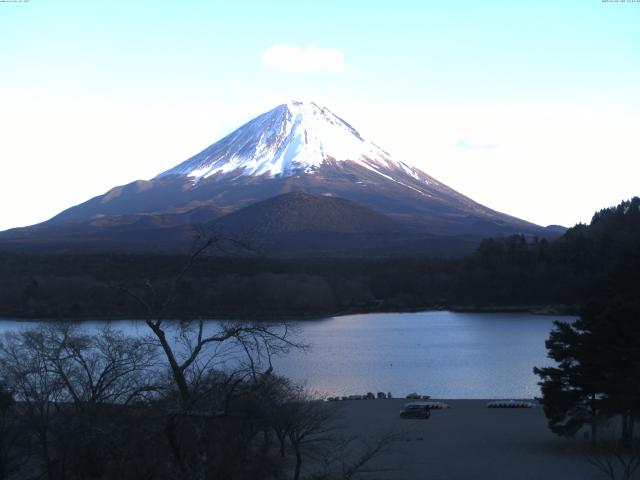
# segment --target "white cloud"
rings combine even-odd
[[[288,45],[278,44],[267,48],[263,54],[262,59],[263,64],[290,73],[315,72],[325,71],[326,72],[341,72],[345,69],[344,60],[344,55],[340,50],[332,48],[320,48],[313,45],[304,48],[294,45]]]

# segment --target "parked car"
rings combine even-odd
[[[430,419],[430,405],[424,402],[410,402],[405,404],[400,412],[400,418],[417,418]]]

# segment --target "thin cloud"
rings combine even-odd
[[[290,73],[319,72],[341,72],[345,70],[344,59],[344,55],[340,50],[332,48],[322,48],[312,45],[305,48],[294,45],[277,44],[266,49],[262,57],[262,63],[267,66],[275,68]]]
[[[487,150],[499,148],[499,144],[481,143],[476,143],[470,142],[464,139],[462,139],[455,143],[455,148],[474,150]]]

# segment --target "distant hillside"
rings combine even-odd
[[[347,233],[400,232],[406,230],[388,217],[365,206],[346,199],[314,195],[302,192],[291,192],[258,202],[223,217],[211,224],[212,230],[238,233],[249,232],[264,235],[294,233]]]

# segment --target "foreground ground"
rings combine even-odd
[[[342,420],[346,433],[374,438],[391,430],[406,432],[388,455],[376,462],[376,466],[391,470],[375,474],[370,477],[408,480],[429,479],[510,479],[519,480],[532,479],[594,480],[606,478],[587,462],[587,442],[583,440],[563,440],[548,430],[542,408],[522,409],[488,409],[482,400],[459,400],[447,401],[451,409],[433,412],[429,420],[403,420],[397,415],[405,400],[395,399],[390,400],[368,400],[339,402],[344,413]]]

